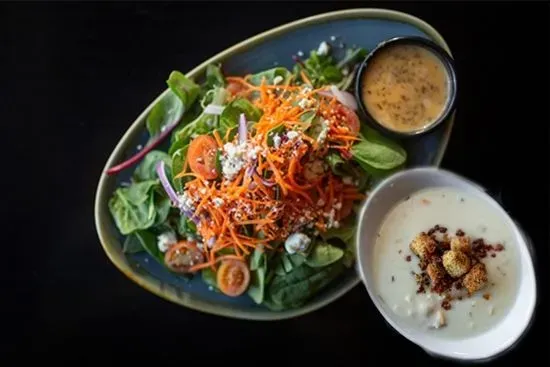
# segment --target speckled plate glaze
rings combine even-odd
[[[355,44],[371,50],[380,42],[396,36],[419,36],[432,39],[450,53],[449,48],[439,33],[427,23],[410,15],[394,11],[379,9],[352,9],[313,16],[278,27],[248,39],[218,54],[185,74],[197,80],[201,78],[208,64],[221,62],[226,73],[243,75],[271,68],[276,64],[292,68],[291,56],[301,50],[306,52],[317,47],[321,41],[330,39],[333,34],[348,45]],[[209,289],[197,275],[191,282],[169,272],[144,253],[128,256],[122,252],[123,237],[119,234],[108,210],[108,200],[121,181],[128,181],[132,170],[128,170],[114,177],[101,174],[97,190],[95,204],[95,222],[100,241],[107,255],[117,268],[139,285],[158,296],[188,308],[222,316],[255,320],[275,320],[299,316],[318,309],[339,298],[361,281],[353,268],[300,308],[278,312],[274,312],[256,304],[246,295],[236,298],[230,298]],[[445,151],[452,127],[454,115],[430,134],[407,141],[406,146],[409,156],[408,166],[439,165]],[[133,155],[137,146],[146,142],[147,138],[145,119],[153,105],[164,95],[165,91],[143,111],[141,115],[134,121],[115,148],[105,165],[105,169]]]

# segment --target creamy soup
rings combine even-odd
[[[373,269],[376,291],[379,298],[384,303],[408,325],[420,328],[439,336],[452,337],[470,336],[487,330],[502,320],[514,301],[517,287],[517,251],[513,233],[496,211],[479,199],[452,188],[434,188],[420,191],[401,202],[392,209],[383,221],[375,244],[373,256]],[[436,225],[445,231],[446,239],[455,237],[457,233],[463,236],[469,236],[472,240],[483,239],[485,244],[494,244],[489,248],[498,248],[499,251],[490,251],[482,258],[471,258],[485,265],[487,276],[486,286],[470,295],[464,287],[459,289],[453,287],[442,295],[425,286],[423,290],[419,290],[418,276],[413,275],[421,273],[421,264],[418,256],[411,249],[410,244],[422,232],[427,232]],[[464,278],[452,279],[460,284]]]
[[[449,94],[448,74],[445,67],[437,56],[423,47],[412,45],[395,45],[379,51],[369,63],[363,76],[362,97],[368,111],[379,123],[394,131],[405,132],[415,131],[429,125],[439,118],[445,109]]]

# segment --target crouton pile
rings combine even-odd
[[[449,236],[445,227],[436,225],[427,232],[423,232],[416,236],[409,246],[411,251],[420,259],[419,264],[422,272],[416,276],[418,286],[417,293],[425,292],[427,288],[439,294],[445,293],[454,287],[456,290],[464,288],[469,296],[485,287],[488,281],[487,269],[481,259],[489,255],[495,257],[497,252],[501,251],[505,248],[500,244],[494,246],[485,244],[484,239],[477,239],[473,241],[461,230],[457,230],[454,236]]]

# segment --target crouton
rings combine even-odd
[[[470,242],[470,238],[466,236],[456,236],[458,237],[453,237],[451,240],[450,246],[451,250],[458,251],[462,252],[466,254],[470,254],[471,250]]]
[[[415,237],[415,239],[411,242],[409,246],[412,252],[422,260],[427,260],[431,254],[433,254],[436,250],[437,245],[434,239],[423,232]]]
[[[433,262],[427,265],[426,271],[431,280],[432,286],[436,286],[436,285],[441,283],[444,279],[446,274],[444,269],[443,268],[440,263],[437,263]]]
[[[470,270],[466,275],[463,280],[463,285],[467,290],[469,294],[471,294],[483,288],[487,284],[488,280],[487,271],[483,263],[476,263]]]
[[[470,270],[471,264],[470,259],[467,255],[462,252],[458,251],[451,250],[445,252],[442,257],[443,265],[445,269],[450,276],[454,278],[458,278],[465,274]]]

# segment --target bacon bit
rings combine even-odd
[[[421,203],[425,205],[427,205],[431,204],[431,201],[427,199],[423,198],[422,200],[421,198]]]
[[[489,300],[491,299],[491,295],[489,293],[485,293],[484,295],[483,293],[483,297],[485,300]]]
[[[465,235],[465,233],[460,229],[459,228],[456,232],[456,236],[457,236],[461,237]]]
[[[442,308],[446,310],[450,310],[452,307],[452,306],[449,300],[446,299],[442,301],[441,306]]]
[[[501,244],[497,244],[495,247],[495,251],[498,251],[499,252],[504,250],[504,246]]]
[[[411,256],[409,255],[407,256],[406,256],[405,260],[408,262],[412,261],[411,260]]]

